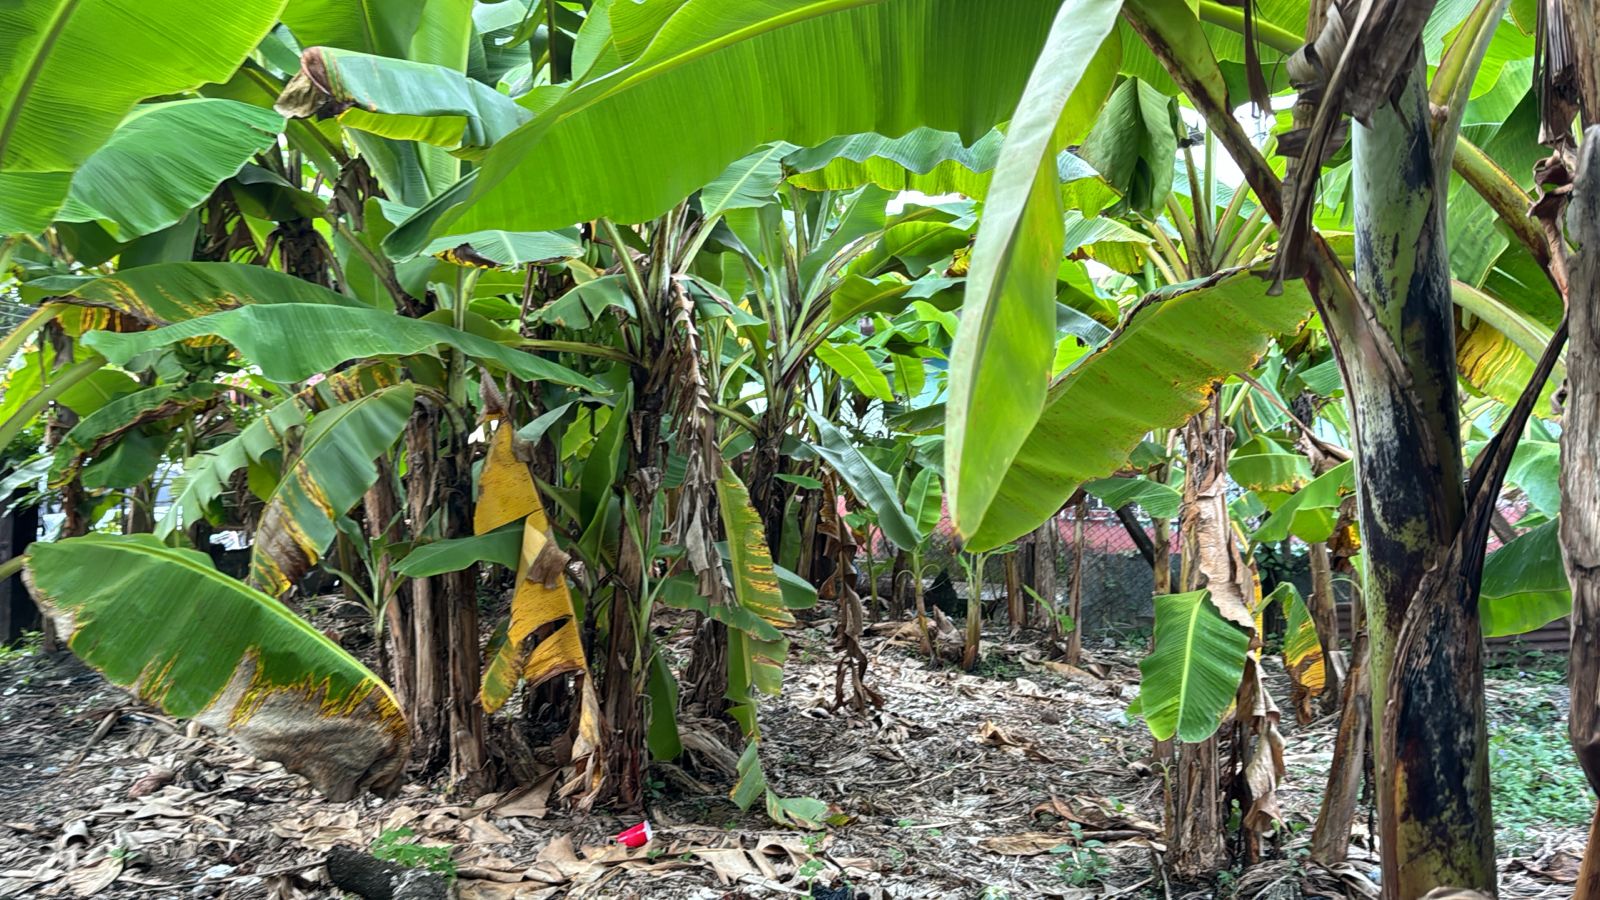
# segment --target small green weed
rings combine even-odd
[[[1496,668],[1489,673],[1490,680],[1515,682],[1516,687],[1492,692],[1498,702],[1491,706],[1489,746],[1493,806],[1500,847],[1503,852],[1515,853],[1532,851],[1544,841],[1543,831],[1553,826],[1579,828],[1587,824],[1594,809],[1587,782],[1572,753],[1565,725],[1565,716],[1548,686],[1564,681],[1564,667],[1545,665],[1534,667]]]
[[[445,846],[426,846],[415,841],[415,832],[409,828],[384,830],[373,842],[370,849],[373,856],[381,860],[391,861],[408,868],[424,868],[444,876],[453,883],[456,876],[456,866],[452,858],[453,847]]]
[[[38,653],[42,645],[42,633],[38,631],[26,631],[18,640],[11,644],[0,644],[0,665],[4,665],[12,662]]]
[[[1101,882],[1111,869],[1108,859],[1098,850],[1105,845],[1100,840],[1083,840],[1081,826],[1072,822],[1069,827],[1075,843],[1060,846],[1050,852],[1066,857],[1056,863],[1055,872],[1059,878],[1070,886],[1079,888]]]

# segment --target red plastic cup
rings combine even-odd
[[[615,840],[630,849],[635,849],[643,846],[653,838],[653,832],[647,820],[631,827],[616,835]]]

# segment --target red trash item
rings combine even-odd
[[[616,835],[615,839],[626,847],[632,849],[642,847],[652,839],[653,833],[649,821],[644,821]]]

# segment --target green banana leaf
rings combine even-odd
[[[533,117],[530,112],[506,95],[449,67],[326,47],[310,47],[302,56],[300,71],[285,88],[274,108],[286,117],[305,118],[329,109],[339,110],[338,121],[346,127],[393,140],[422,142],[452,151],[466,159],[479,158],[488,147]]]
[[[1130,210],[1146,214],[1153,214],[1172,192],[1174,169],[1173,164],[1178,148],[1178,118],[1174,100],[1135,77],[1124,81],[1106,102],[1103,112],[1080,150],[1080,155],[1101,174],[1124,199],[1124,205]]]
[[[290,0],[282,13],[282,19],[302,47],[323,45],[394,57],[405,58],[419,27],[427,3],[419,0]]]
[[[708,221],[728,210],[759,207],[771,202],[783,179],[785,168],[785,155],[796,149],[794,145],[779,141],[763,146],[732,164],[720,175],[702,189],[700,199],[702,210]]]
[[[585,251],[575,228],[554,232],[520,232],[486,231],[440,237],[425,247],[423,252],[457,264],[475,267],[519,268],[524,265],[553,262],[582,256]]]
[[[894,402],[894,395],[886,376],[877,367],[868,351],[860,345],[851,343],[835,344],[824,342],[817,347],[815,352],[818,360],[854,386],[856,390],[865,396],[887,402]]]
[[[1235,696],[1242,678],[1251,635],[1221,614],[1210,600],[1208,590],[1155,597],[1154,650],[1139,663],[1142,677],[1138,705],[1149,729],[1156,740],[1178,739],[1185,742],[1201,742],[1215,732]]]
[[[1524,439],[1517,444],[1505,481],[1523,490],[1535,508],[1549,518],[1555,518],[1561,511],[1560,464],[1560,448],[1558,442]]]
[[[812,448],[843,480],[853,494],[873,512],[885,536],[899,548],[911,550],[920,544],[921,538],[917,526],[900,504],[892,479],[868,459],[842,431],[813,412],[811,417],[821,439]]]
[[[202,98],[138,106],[112,135],[74,174],[68,195],[56,219],[69,222],[102,222],[117,239],[124,241],[171,227],[206,199],[219,184],[233,176],[257,153],[274,146],[284,123],[281,117],[251,105],[231,100]]]
[[[932,195],[958,193],[977,199],[985,198],[1003,140],[1001,132],[993,129],[967,147],[958,134],[921,127],[893,139],[872,133],[838,136],[814,147],[791,152],[782,162],[792,173],[788,181],[809,191],[846,190],[870,183],[891,191],[915,190]]]
[[[940,522],[943,512],[943,494],[941,482],[932,468],[921,468],[910,483],[905,500],[905,509],[915,524],[919,535],[925,540],[931,535]]]
[[[249,752],[304,776],[331,800],[346,801],[366,790],[383,797],[393,796],[403,784],[410,734],[394,695],[372,672],[278,601],[218,572],[204,553],[166,546],[152,535],[90,536],[32,545],[28,564],[36,595],[53,615],[66,620],[67,645],[86,663],[172,715],[192,719],[232,735]]]
[[[48,481],[54,487],[61,487],[78,474],[86,458],[98,455],[113,447],[124,435],[148,423],[155,422],[211,404],[226,387],[211,382],[185,385],[159,385],[117,397],[79,420],[62,438],[56,449]]]
[[[371,357],[415,355],[446,344],[480,361],[497,365],[525,380],[554,382],[597,392],[604,391],[596,382],[564,366],[443,324],[404,317],[366,306],[345,307],[295,302],[243,307],[183,321],[151,331],[132,333],[90,332],[83,341],[120,366],[142,353],[195,337],[216,336],[233,345],[243,357],[258,365],[265,378],[282,383],[298,382],[321,372],[331,371],[349,360]]]
[[[47,292],[45,301],[114,309],[153,325],[165,325],[247,305],[283,303],[365,307],[361,301],[334,292],[301,279],[260,266],[221,262],[183,262],[142,266],[86,281],[68,281],[48,278],[33,282],[37,289]]]
[[[254,537],[251,564],[251,581],[273,595],[281,595],[311,569],[337,535],[337,518],[348,512],[379,477],[374,460],[395,443],[409,419],[416,392],[412,384],[403,384],[380,389],[314,416],[304,431],[299,453],[285,471],[267,503]]]
[[[541,230],[604,216],[627,222],[650,220],[718,176],[728,165],[762,143],[783,139],[803,146],[851,133],[901,134],[920,125],[959,133],[973,141],[1009,115],[1058,3],[1050,0],[782,0],[735,4],[720,0],[687,0],[662,21],[649,16],[629,25],[627,45],[642,48],[636,58],[610,72],[596,72],[566,92],[538,117],[494,146],[486,157],[468,210],[455,213],[457,231],[489,227]],[[633,14],[628,4],[615,4],[613,12]]]
[[[1064,137],[1057,134],[1063,120],[1078,119],[1078,105],[1098,107],[1113,79],[1121,44],[1107,40],[1121,7],[1121,0],[1069,0],[1061,5],[1009,126],[974,244],[958,332],[952,350],[946,410],[945,475],[953,522],[963,534],[975,532],[997,495],[1003,476],[1043,411],[1055,348],[1056,273],[1065,238],[1062,200],[1054,165]]]
[[[1181,493],[1171,486],[1142,477],[1138,478],[1109,478],[1086,481],[1083,485],[1084,490],[1100,499],[1112,508],[1119,508],[1128,503],[1137,503],[1150,517],[1169,519],[1178,516],[1181,503]]]
[[[1003,475],[994,503],[980,523],[962,525],[972,551],[992,549],[1031,531],[1061,507],[1083,481],[1109,476],[1122,466],[1149,430],[1180,426],[1207,402],[1213,382],[1253,367],[1276,335],[1296,332],[1311,312],[1311,300],[1300,282],[1286,283],[1282,296],[1268,296],[1269,282],[1247,270],[1230,270],[1208,279],[1174,286],[1152,294],[1131,311],[1115,335],[1055,381],[1042,416]]]
[[[484,534],[469,537],[439,540],[417,546],[395,565],[394,570],[398,575],[408,578],[422,578],[461,570],[480,562],[493,562],[511,570],[517,568],[522,539],[522,523],[518,521]]]
[[[1325,541],[1331,536],[1335,520],[1335,512],[1345,497],[1355,489],[1355,469],[1352,461],[1339,464],[1313,480],[1277,507],[1271,516],[1261,524],[1251,536],[1252,540],[1261,543],[1274,543],[1288,539],[1291,533],[1309,542]]]
[[[241,0],[235,3],[217,3],[212,0],[94,0],[33,0],[8,6],[0,21],[0,175],[0,234],[39,232],[48,226],[68,195],[74,172],[110,137],[139,100],[193,90],[208,82],[226,81],[276,22],[284,0]]]
[[[1311,480],[1310,461],[1302,455],[1286,451],[1273,441],[1258,437],[1236,448],[1228,463],[1228,474],[1239,486],[1247,490],[1260,491],[1291,492],[1298,490]]]
[[[1572,598],[1561,551],[1558,518],[1522,534],[1485,558],[1479,601],[1481,625],[1485,637],[1512,636],[1532,632],[1572,612]]]

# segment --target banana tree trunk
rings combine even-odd
[[[1352,124],[1357,291],[1362,309],[1341,310],[1329,323],[1339,338],[1354,415],[1366,570],[1365,598],[1368,616],[1384,895],[1409,900],[1441,885],[1494,891],[1494,838],[1490,805],[1477,578],[1459,571],[1449,552],[1465,518],[1453,321],[1443,203],[1434,161],[1421,52],[1397,101],[1378,107],[1367,124]]]
[[[1311,859],[1327,867],[1346,860],[1366,763],[1367,741],[1371,718],[1367,639],[1365,630],[1358,625],[1351,653],[1352,663],[1345,679],[1343,705],[1333,752],[1332,767],[1312,835]]]
[[[474,565],[438,577],[446,619],[448,682],[448,719],[450,734],[450,770],[452,784],[474,795],[490,787],[482,707],[478,698],[481,682],[481,651],[476,584],[478,567]],[[442,491],[439,504],[445,508],[445,538],[460,538],[472,535],[472,459],[465,435],[451,423],[450,432],[438,461],[438,482]]]
[[[1600,460],[1600,322],[1592,303],[1600,284],[1600,161],[1600,128],[1590,127],[1580,150],[1582,161],[1568,219],[1576,226],[1580,250],[1571,267],[1570,345],[1567,360],[1567,405],[1561,440],[1561,542],[1573,600],[1569,664],[1570,704],[1569,735],[1575,754],[1593,789],[1600,794],[1600,485],[1593,477]],[[1600,814],[1597,810],[1574,896],[1583,900],[1600,899]]]
[[[1020,548],[1004,556],[1004,574],[1010,632],[1013,636],[1019,633],[1026,623],[1026,608],[1022,587],[1022,561],[1020,557],[1022,552]]]
[[[1034,591],[1046,604],[1045,608],[1037,610],[1036,615],[1043,617],[1053,617],[1054,606],[1059,602],[1057,598],[1058,582],[1059,533],[1057,529],[1057,519],[1052,516],[1033,533],[1032,567],[1029,582]]]
[[[1330,713],[1339,709],[1342,685],[1346,675],[1345,657],[1340,647],[1337,609],[1333,586],[1332,562],[1327,543],[1319,541],[1311,544],[1308,549],[1311,589],[1307,604],[1317,635],[1323,660],[1324,682],[1322,697],[1322,713]]]
[[[410,581],[412,603],[410,619],[413,660],[412,690],[406,700],[406,716],[412,727],[413,762],[427,773],[442,765],[448,754],[445,725],[447,696],[449,682],[446,621],[437,578],[417,578]],[[408,512],[414,536],[423,529],[434,509],[437,495],[437,455],[435,442],[441,419],[436,410],[429,409],[414,414],[406,429],[407,473],[406,483]]]
[[[1075,513],[1074,530],[1073,564],[1067,601],[1067,614],[1072,623],[1066,640],[1065,662],[1070,665],[1079,665],[1082,655],[1082,603],[1084,564],[1087,547],[1086,535],[1087,501],[1080,501]]]
[[[1176,742],[1175,765],[1168,771],[1165,826],[1170,864],[1180,877],[1194,878],[1220,869],[1225,855],[1217,733],[1195,743]],[[1216,557],[1217,542],[1227,545],[1232,536],[1228,520],[1216,518],[1214,500],[1219,499],[1227,454],[1223,431],[1215,426],[1214,416],[1220,413],[1216,396],[1183,430],[1186,470],[1180,522],[1182,541],[1182,589],[1186,592],[1210,587],[1215,591],[1227,591],[1231,578],[1226,573],[1208,572],[1202,564],[1206,559]],[[1227,600],[1218,597],[1219,607]]]
[[[411,627],[409,586],[401,584],[383,610],[384,638],[379,644],[386,662],[385,674],[404,708],[410,708],[415,674],[415,651]],[[391,462],[385,457],[378,460],[379,478],[363,497],[363,510],[369,536],[396,543],[401,539],[402,531],[398,516],[399,505],[394,486]],[[378,561],[377,578],[382,585],[390,585],[395,577],[388,554],[383,554]]]

